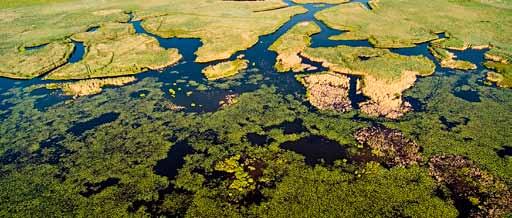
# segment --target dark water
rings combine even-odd
[[[440,121],[445,127],[444,129],[447,131],[452,131],[452,129],[453,129],[460,125],[467,125],[467,124],[470,120],[467,118],[463,118],[462,121],[452,121],[448,120],[445,116],[441,116],[439,119]]]
[[[508,157],[512,157],[512,146],[503,146],[502,149],[497,150],[497,152],[496,152],[499,157],[504,158]]]
[[[74,45],[74,49],[73,52],[70,57],[68,61],[70,63],[74,63],[78,62],[82,60],[85,54],[85,48],[84,43],[80,42],[73,41]]]
[[[189,154],[193,153],[194,150],[192,148],[189,144],[183,141],[180,141],[173,145],[169,151],[167,157],[157,162],[156,166],[154,168],[155,172],[159,175],[166,176],[171,180],[176,177],[178,171],[185,163],[184,157]]]
[[[303,120],[299,119],[297,119],[291,122],[289,122],[287,121],[275,126],[266,127],[265,130],[268,131],[272,129],[282,129],[284,134],[298,134],[304,132],[308,130],[303,126]]]
[[[454,84],[454,88],[452,90],[453,95],[457,97],[466,101],[475,103],[476,102],[481,102],[480,95],[479,91],[475,88],[470,86],[469,81],[469,75],[464,75]]]
[[[62,92],[58,91],[54,91],[45,89],[36,89],[34,93],[30,93],[37,96],[41,96],[43,97],[37,99],[34,104],[34,108],[42,112],[46,111],[51,107],[63,102],[64,101],[71,99],[71,97],[59,94]]]
[[[274,69],[276,54],[268,49],[271,44],[295,25],[304,21],[312,21],[319,25],[322,31],[312,37],[312,47],[325,47],[342,45],[371,47],[367,40],[328,40],[330,36],[342,34],[342,31],[332,29],[314,18],[314,13],[333,6],[329,4],[305,4],[304,6],[309,12],[294,16],[274,33],[259,37],[259,42],[247,50],[238,52],[228,59],[233,60],[240,55],[244,55],[250,62],[251,69],[258,69],[252,73],[246,72],[234,79],[235,83],[231,85],[226,84],[221,88],[214,86],[227,80],[222,80],[216,83],[208,82],[201,73],[202,68],[222,61],[215,61],[208,63],[194,63],[196,57],[194,53],[202,44],[199,39],[163,38],[148,32],[144,29],[141,21],[129,21],[134,27],[137,33],[148,35],[155,38],[163,48],[177,48],[184,57],[182,61],[174,66],[170,66],[158,72],[150,71],[136,75],[139,80],[148,77],[157,77],[163,84],[162,89],[173,102],[186,107],[185,112],[211,112],[219,109],[219,102],[227,95],[252,91],[257,89],[263,84],[275,86],[280,92],[289,93],[303,93],[304,89],[296,80],[293,73],[276,73]],[[424,55],[434,60],[428,49],[428,43],[423,43],[413,48],[393,49],[393,51],[405,55]],[[484,50],[469,50],[465,52],[455,52],[461,59],[470,60],[476,63],[482,63]],[[82,59],[86,51],[83,43],[75,42],[75,48],[69,60],[70,63],[76,63]],[[351,81],[350,97],[353,102],[353,106],[357,109],[357,102],[364,100],[364,97],[356,94],[355,86],[357,78],[353,77]],[[36,107],[41,108],[49,107],[60,101],[67,100],[63,98],[59,98],[54,96],[40,101]],[[250,76],[255,74],[270,78],[252,85],[247,82]],[[0,90],[14,87],[14,80],[0,79]],[[319,64],[304,59],[305,62],[319,68],[313,72],[327,70]],[[198,91],[196,86],[189,85],[191,81],[207,89]],[[175,97],[168,93],[170,89],[176,91]],[[286,0],[287,5],[296,5],[289,0]],[[92,27],[87,31],[96,31],[98,27]],[[365,4],[369,1],[353,1]],[[21,84],[33,84],[34,82],[27,83],[25,81]],[[460,93],[467,96],[473,93]],[[44,81],[34,80],[40,83]]]
[[[335,160],[339,160],[347,158],[347,152],[342,145],[336,142],[321,136],[317,136],[313,135],[305,138],[300,139],[296,141],[286,142],[279,146],[284,149],[293,151],[300,154],[304,156],[306,164],[311,166],[322,163],[325,163],[330,165],[334,163]]]
[[[41,44],[43,45],[39,45],[30,47],[25,47],[26,50],[29,51],[40,49],[45,47],[49,44]]]
[[[265,145],[270,143],[271,139],[267,136],[266,135],[262,135],[255,133],[249,133],[245,136],[252,145],[261,146]]]
[[[80,192],[81,195],[85,197],[89,197],[95,194],[97,194],[104,190],[106,188],[116,185],[120,182],[120,179],[116,178],[108,178],[108,179],[99,183],[91,183],[87,182],[85,185],[86,187],[86,191],[84,191]]]
[[[96,27],[92,27],[86,30],[86,32],[96,32],[99,28],[99,26],[94,26]]]
[[[114,121],[117,120],[120,114],[115,112],[111,112],[103,114],[100,116],[92,119],[88,121],[82,122],[76,124],[67,131],[77,136],[81,135],[85,132],[89,130],[91,130],[101,125],[109,123]]]
[[[148,95],[149,95],[150,91],[148,90],[139,90],[141,91],[137,91],[130,94],[130,97],[135,98],[142,98]]]

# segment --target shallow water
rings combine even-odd
[[[335,160],[341,160],[347,157],[347,152],[343,146],[336,142],[328,139],[324,137],[320,136],[313,135],[300,139],[296,141],[286,142],[279,146],[284,149],[293,151],[305,156],[305,163],[311,166],[322,163],[329,164],[329,165],[333,164]]]

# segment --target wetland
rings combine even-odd
[[[512,92],[511,88],[512,44],[512,5],[509,1],[387,0],[266,0],[262,1],[182,0],[127,1],[29,0],[0,2],[0,216],[7,217],[395,217],[508,217],[512,215]]]

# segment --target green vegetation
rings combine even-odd
[[[248,61],[243,59],[236,59],[238,60],[223,62],[216,65],[209,66],[203,69],[202,73],[205,75],[208,80],[216,80],[233,76],[237,74],[246,69],[247,69],[248,65]]]
[[[454,60],[455,56],[453,53],[445,49],[440,47],[436,47],[435,43],[429,48],[430,51],[437,60],[439,60],[441,66],[447,68],[463,70],[466,70],[477,69],[477,66],[471,62],[458,60]]]
[[[398,55],[386,49],[342,46],[326,48],[308,48],[311,35],[318,31],[318,27],[297,25],[272,46],[275,51],[320,62],[331,71],[308,74],[277,74],[249,67],[249,61],[241,58],[206,67],[203,73],[210,80],[237,75],[225,80],[207,81],[180,69],[135,80],[135,76],[115,77],[166,66],[181,58],[176,49],[164,50],[153,37],[135,33],[133,27],[126,23],[129,11],[153,32],[164,36],[199,37],[203,42],[197,61],[215,60],[254,45],[254,38],[273,31],[292,15],[304,11],[302,7],[288,7],[280,0],[253,1],[181,0],[122,1],[76,0],[8,0],[0,3],[0,50],[0,75],[15,78],[30,78],[48,73],[50,79],[84,79],[75,81],[12,83],[13,87],[1,85],[0,92],[0,217],[371,217],[511,217],[512,157],[509,150],[512,137],[512,94],[510,90],[481,85],[483,72],[442,71],[433,75],[435,65],[426,57]],[[450,38],[432,41],[431,50],[441,60],[456,61],[449,51],[482,45],[468,39],[478,38],[509,39],[505,34],[510,24],[504,21],[512,7],[508,1],[461,0],[421,2],[417,0],[374,0],[367,22],[343,36],[355,36],[378,25],[384,36],[386,25],[404,35],[417,31],[417,37],[435,36],[434,31],[447,31]],[[487,53],[488,80],[510,88],[512,59],[506,42],[486,41],[493,49]],[[343,154],[310,164],[308,152],[293,151],[285,145],[318,150],[318,144],[304,139],[316,138],[332,142]],[[73,48],[72,40],[83,42],[87,50],[83,61],[55,69],[66,61]],[[476,27],[486,30],[501,25],[491,33],[461,37],[462,33],[475,34],[473,29],[456,29],[464,16]],[[362,110],[352,110],[353,91],[370,97],[359,105]],[[435,19],[426,16],[433,16],[448,29],[429,29],[425,25]],[[338,15],[337,20],[360,13],[358,7]],[[350,4],[326,10],[331,20],[334,11],[361,5]],[[405,97],[419,109],[414,113],[404,113],[412,108]],[[404,44],[403,38],[392,38],[392,45]],[[384,9],[393,11],[395,17],[384,16]],[[374,43],[390,40],[368,37]],[[64,95],[89,96],[72,99]],[[214,110],[199,110],[213,104]],[[98,30],[87,32],[87,28],[98,26]],[[358,15],[346,19],[356,22]],[[49,43],[41,48],[26,48]],[[106,86],[121,87],[101,90]],[[418,17],[409,16],[412,10]]]
[[[279,8],[283,6],[283,3],[275,4],[280,1],[216,1],[209,1],[212,3],[208,4],[206,0],[203,4],[185,4],[181,7],[174,8],[174,3],[171,10],[163,15],[155,16],[160,12],[156,12],[149,14],[137,15],[144,18],[143,27],[150,32],[163,37],[200,38],[203,44],[196,53],[197,57],[196,62],[207,62],[217,60],[226,59],[238,51],[244,50],[256,44],[259,36],[269,34],[275,31],[292,16],[297,14],[306,12],[304,8],[297,6],[273,10],[263,10],[266,8]],[[262,7],[262,10],[256,10],[256,6]]]
[[[316,17],[331,27],[342,30],[350,31],[331,38],[344,40],[353,39],[367,39],[377,47],[393,48],[398,47],[412,47],[416,44],[429,41],[438,38],[434,33],[446,32],[452,39],[446,42],[444,48],[457,48],[461,49],[469,46],[478,48],[492,46],[491,53],[495,56],[508,57],[512,55],[512,17],[510,12],[512,5],[507,1],[478,1],[474,0],[464,1],[454,1],[436,0],[432,1],[412,0],[402,1],[381,0],[372,2],[372,11],[367,10],[357,3],[344,4],[319,12]],[[456,68],[462,68],[466,69],[472,67],[468,62],[452,61],[445,66]]]
[[[51,71],[64,63],[72,49],[71,45],[67,44],[67,39],[75,34],[82,33],[90,28],[113,22],[127,22],[129,18],[127,12],[132,12],[137,15],[137,19],[145,19],[143,25],[151,31],[163,36],[175,36],[187,38],[200,38],[204,44],[198,52],[198,60],[203,62],[227,58],[233,53],[250,47],[256,43],[259,36],[273,32],[293,15],[306,12],[303,7],[292,7],[269,11],[269,9],[282,8],[285,4],[278,0],[249,2],[245,1],[212,1],[206,0],[196,1],[192,4],[186,0],[175,1],[171,4],[164,0],[157,0],[143,3],[135,0],[124,1],[118,0],[106,2],[95,0],[85,2],[76,0],[52,1],[53,4],[44,4],[48,1],[26,0],[13,2],[9,0],[0,4],[0,38],[5,39],[0,42],[0,76],[16,78],[31,78]],[[152,45],[154,40],[144,36],[134,36],[120,39],[108,43],[90,42],[88,57],[93,71],[90,76],[83,64],[74,65],[52,76],[56,79],[69,79],[107,76],[134,74],[142,70],[170,63],[167,56]],[[156,62],[155,66],[141,63],[135,65],[119,62],[107,67],[109,60],[95,60],[101,57],[112,56],[113,48],[123,49],[123,46],[138,48],[146,60],[137,60]],[[25,47],[47,44],[51,45],[28,53],[24,52]],[[148,56],[144,51],[156,52],[155,56]],[[124,52],[120,56],[127,56]],[[172,54],[173,59],[177,55]]]
[[[375,165],[369,164],[365,170],[365,174],[357,178],[350,174],[318,168],[294,171],[279,184],[273,198],[261,208],[265,217],[332,217],[412,217],[457,217],[457,212],[454,207],[447,204],[433,194],[436,187],[434,182],[428,175],[426,171],[415,167],[410,169],[398,168],[387,170]]]
[[[136,35],[132,26],[128,24],[105,24],[95,32],[82,33],[73,37],[74,40],[83,41],[87,48],[87,51],[84,57],[80,62],[68,64],[50,73],[46,78],[54,80],[79,79],[120,76],[135,74],[148,70],[156,70],[176,63],[182,58],[177,49],[165,49],[161,48],[157,40],[151,37],[142,35]]]
[[[303,22],[296,25],[272,44],[268,49],[278,53],[276,62],[275,67],[278,72],[288,72],[286,71],[300,72],[311,66],[302,63],[302,58],[298,54],[311,45],[311,36],[321,31],[320,27],[313,22]]]
[[[471,46],[492,45],[510,52],[511,33],[506,35],[506,31],[510,31],[512,22],[509,9],[496,7],[490,3],[484,3],[480,1],[450,1],[438,0],[430,1],[412,0],[402,1],[381,0],[372,2],[376,7],[370,11],[363,8],[357,3],[343,4],[318,13],[316,17],[333,28],[350,31],[349,33],[340,35],[337,39],[369,39],[371,43],[379,47],[412,47],[416,43],[426,42],[438,37],[433,33],[446,32],[452,37],[460,40]]]
[[[496,72],[489,72],[487,75],[487,80],[491,82],[496,83],[499,87],[510,88],[512,87],[512,65],[503,63],[489,61],[485,63],[485,66],[495,71]]]
[[[274,88],[263,87],[256,91],[239,95],[237,104],[229,105],[216,112],[200,114],[177,112],[167,106],[175,104],[167,98],[161,83],[151,77],[115,90],[107,89],[100,94],[66,103],[61,103],[42,110],[32,106],[48,96],[27,95],[33,88],[9,90],[7,103],[15,104],[0,129],[0,155],[2,162],[0,184],[0,214],[15,216],[45,215],[76,216],[147,216],[151,213],[172,216],[276,216],[276,213],[292,216],[323,214],[383,216],[398,216],[457,217],[453,202],[443,200],[434,194],[438,187],[423,165],[385,169],[374,164],[359,166],[344,161],[331,166],[320,164],[312,168],[305,165],[304,156],[278,148],[281,143],[313,135],[320,135],[340,143],[352,153],[361,151],[352,134],[369,124],[363,121],[352,119],[358,112],[340,113],[331,111],[313,112],[300,101],[300,96],[278,94]],[[478,75],[455,73],[449,76],[433,76],[422,79],[406,94],[416,98],[425,104],[426,111],[407,114],[401,122],[367,118],[391,128],[403,131],[404,137],[412,138],[423,148],[422,155],[426,161],[435,154],[457,154],[466,156],[478,166],[510,185],[512,159],[499,157],[495,152],[512,139],[509,129],[512,119],[510,111],[512,95],[508,90],[476,85]],[[178,142],[186,142],[194,151],[185,156],[185,164],[179,167],[178,175],[173,179],[154,174],[153,168]],[[97,126],[79,135],[67,131],[76,125],[80,125],[113,110],[120,115],[117,120]],[[465,85],[481,92],[481,102],[469,102],[454,96],[451,88],[460,80],[468,81]],[[110,178],[119,178],[119,183],[102,188],[88,197],[82,195],[90,184],[98,184]],[[303,132],[286,133],[279,124],[302,119]],[[261,146],[253,146],[247,137],[249,132],[269,137],[267,143]],[[466,118],[470,120],[448,131],[438,119],[444,115],[451,123]],[[136,207],[134,212],[129,211],[135,201],[148,202],[149,206]],[[130,95],[140,90],[147,90],[145,97],[133,99]],[[170,184],[183,191],[161,192]],[[263,196],[261,203],[254,203],[258,196]],[[54,146],[46,146],[50,141]]]
[[[370,98],[370,100],[361,104],[361,109],[368,114],[376,116],[384,116],[390,118],[396,118],[401,116],[410,109],[407,103],[403,103],[402,93],[413,85],[416,80],[416,76],[427,76],[434,73],[435,65],[427,58],[420,56],[404,56],[393,53],[386,49],[380,49],[361,47],[338,46],[329,48],[308,48],[301,54],[305,57],[314,61],[321,62],[326,67],[333,71],[341,73],[362,76],[362,81],[364,85],[362,88],[362,93]]]
[[[55,42],[47,45],[41,49],[32,51],[22,50],[18,52],[14,51],[2,54],[0,50],[0,76],[18,79],[30,79],[38,76],[57,68],[66,63],[68,58],[72,52],[74,44],[61,42]]]

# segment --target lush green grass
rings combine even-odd
[[[156,70],[176,63],[182,58],[177,49],[165,49],[161,47],[157,40],[151,37],[142,35],[136,35],[132,26],[128,24],[106,24],[94,32],[81,33],[72,38],[76,40],[83,41],[87,49],[85,56],[80,62],[68,64],[50,73],[46,78],[51,80],[80,79],[129,75],[138,73],[151,69]]]
[[[148,29],[163,36],[174,36],[192,38],[201,38],[204,45],[198,51],[198,61],[208,61],[227,58],[237,51],[247,49],[256,43],[259,36],[273,32],[293,15],[306,12],[303,7],[293,7],[267,11],[265,10],[279,8],[285,5],[282,1],[278,0],[247,2],[199,0],[192,4],[187,0],[175,0],[170,5],[168,0],[153,0],[148,2],[116,0],[106,2],[99,0],[75,1],[57,1],[53,4],[41,1],[21,1],[2,2],[3,7],[0,11],[0,42],[0,74],[7,77],[20,78],[30,78],[51,71],[46,67],[39,67],[43,64],[56,61],[48,60],[48,57],[62,57],[60,50],[42,49],[38,51],[37,57],[28,57],[22,52],[23,48],[53,42],[62,43],[75,34],[82,33],[92,27],[111,22],[126,22],[129,18],[127,12],[133,12],[140,19],[147,19],[144,24]],[[142,66],[137,66],[129,72],[139,71]],[[118,42],[122,44],[127,42]]]
[[[247,49],[257,43],[259,36],[271,33],[275,31],[293,15],[306,12],[304,8],[296,6],[275,10],[256,12],[252,12],[257,8],[246,2],[242,3],[229,2],[224,4],[217,3],[202,7],[193,7],[195,4],[190,5],[188,9],[178,10],[167,13],[165,16],[151,17],[144,19],[143,25],[148,31],[163,37],[200,38],[203,44],[196,53],[198,56],[196,62],[207,62],[222,59],[226,59],[236,52]],[[280,4],[276,5],[270,1],[268,6],[281,6]]]
[[[381,0],[372,2],[376,7],[371,10],[366,10],[359,4],[345,4],[319,12],[316,17],[333,28],[351,31],[332,38],[334,39],[369,39],[371,43],[378,47],[412,47],[416,43],[424,42],[438,38],[434,33],[447,32],[452,39],[471,46],[484,46],[493,45],[495,50],[503,52],[509,55],[512,53],[512,17],[510,1],[478,1],[474,0],[464,1],[457,1],[435,0],[431,1],[413,0]]]

